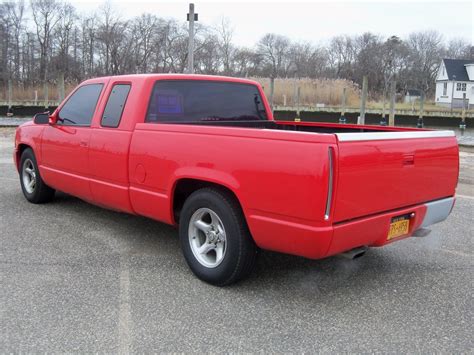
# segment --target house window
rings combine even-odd
[[[446,96],[447,94],[447,88],[448,84],[449,83],[445,82],[443,84],[443,96]]]
[[[456,91],[466,91],[466,83],[457,83],[456,86]]]

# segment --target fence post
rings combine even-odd
[[[49,90],[48,83],[46,80],[44,83],[44,107],[46,110],[49,106]]]
[[[293,81],[293,106],[296,106],[297,100],[297,82],[296,73]]]
[[[8,89],[7,98],[8,102],[7,117],[9,117],[13,116],[12,103],[12,81],[13,80],[9,79],[7,85],[8,83]]]
[[[339,123],[343,123],[342,124],[346,123],[345,113],[346,107],[346,97],[347,93],[346,91],[346,87],[344,87],[342,93],[342,103],[341,116],[339,120]]]
[[[297,88],[297,117],[300,118],[300,100],[301,88],[299,85]]]
[[[385,86],[383,90],[382,107],[382,115],[380,123],[381,126],[386,126],[387,124],[385,114],[386,116],[386,88]]]
[[[11,109],[12,103],[12,81],[10,78],[8,81],[8,99],[7,97],[8,103],[8,109]]]
[[[395,108],[396,88],[396,82],[395,80],[391,82],[390,91],[390,108],[389,117],[389,126],[394,126],[395,124]]]
[[[274,105],[274,89],[275,81],[274,77],[271,77],[270,80],[270,106],[273,113]]]
[[[461,121],[459,127],[461,131],[461,135],[464,135],[464,131],[466,128],[466,123],[465,119],[466,113],[466,93],[463,93],[462,109],[461,114]]]
[[[34,105],[37,106],[38,98],[38,92],[36,89],[34,92],[35,95],[34,100]]]
[[[287,98],[286,94],[283,94],[283,106],[286,107],[287,103]]]
[[[368,86],[368,80],[367,76],[363,76],[362,93],[360,107],[360,115],[358,120],[358,124],[365,124],[365,115],[366,105]]]
[[[425,96],[424,91],[421,92],[420,103],[420,107],[419,116],[417,124],[417,128],[423,128],[424,124],[423,120],[424,108],[424,104]]]
[[[58,101],[61,102],[62,102],[65,96],[65,89],[64,74],[62,71],[59,75],[58,82]]]

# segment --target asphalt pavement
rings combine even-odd
[[[189,352],[293,352],[473,353],[473,270],[474,154],[462,153],[459,196],[452,214],[448,220],[432,227],[432,232],[427,238],[412,238],[381,248],[370,249],[364,257],[354,260],[337,257],[316,261],[268,252],[261,253],[256,270],[250,278],[231,287],[219,288],[207,285],[194,277],[182,257],[175,228],[147,219],[105,210],[64,194],[59,194],[54,202],[43,205],[30,205],[22,195],[17,175],[12,162],[13,130],[4,128],[0,130],[0,352],[105,352],[110,353]]]

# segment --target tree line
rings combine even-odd
[[[187,22],[163,18],[151,13],[128,19],[121,18],[110,2],[103,3],[93,14],[80,14],[70,3],[59,0],[17,0],[0,2],[0,81],[3,86],[9,80],[23,87],[33,87],[55,82],[61,74],[67,82],[76,83],[91,77],[135,73],[181,73],[185,71],[187,63],[188,31]],[[224,17],[217,27],[196,23],[194,66],[195,73],[228,75],[242,77],[299,78],[336,78],[361,83],[364,75],[368,75],[371,93],[375,95],[387,92],[390,82],[396,80],[398,89],[417,88],[429,94],[433,92],[437,69],[442,57],[474,59],[474,47],[461,38],[446,42],[440,33],[433,31],[415,32],[403,38],[394,35],[388,38],[369,32],[357,35],[343,35],[334,37],[325,43],[314,43],[292,40],[284,35],[269,33],[260,38],[253,47],[236,46],[233,40],[236,28]]]

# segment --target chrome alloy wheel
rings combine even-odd
[[[209,208],[200,208],[194,212],[190,219],[188,231],[189,241],[192,252],[200,264],[208,268],[215,268],[223,261],[226,250],[226,234],[223,223],[217,214]]]
[[[30,194],[34,193],[36,185],[37,178],[35,168],[33,163],[31,159],[26,159],[23,164],[22,171],[22,179],[23,185],[26,191]]]

